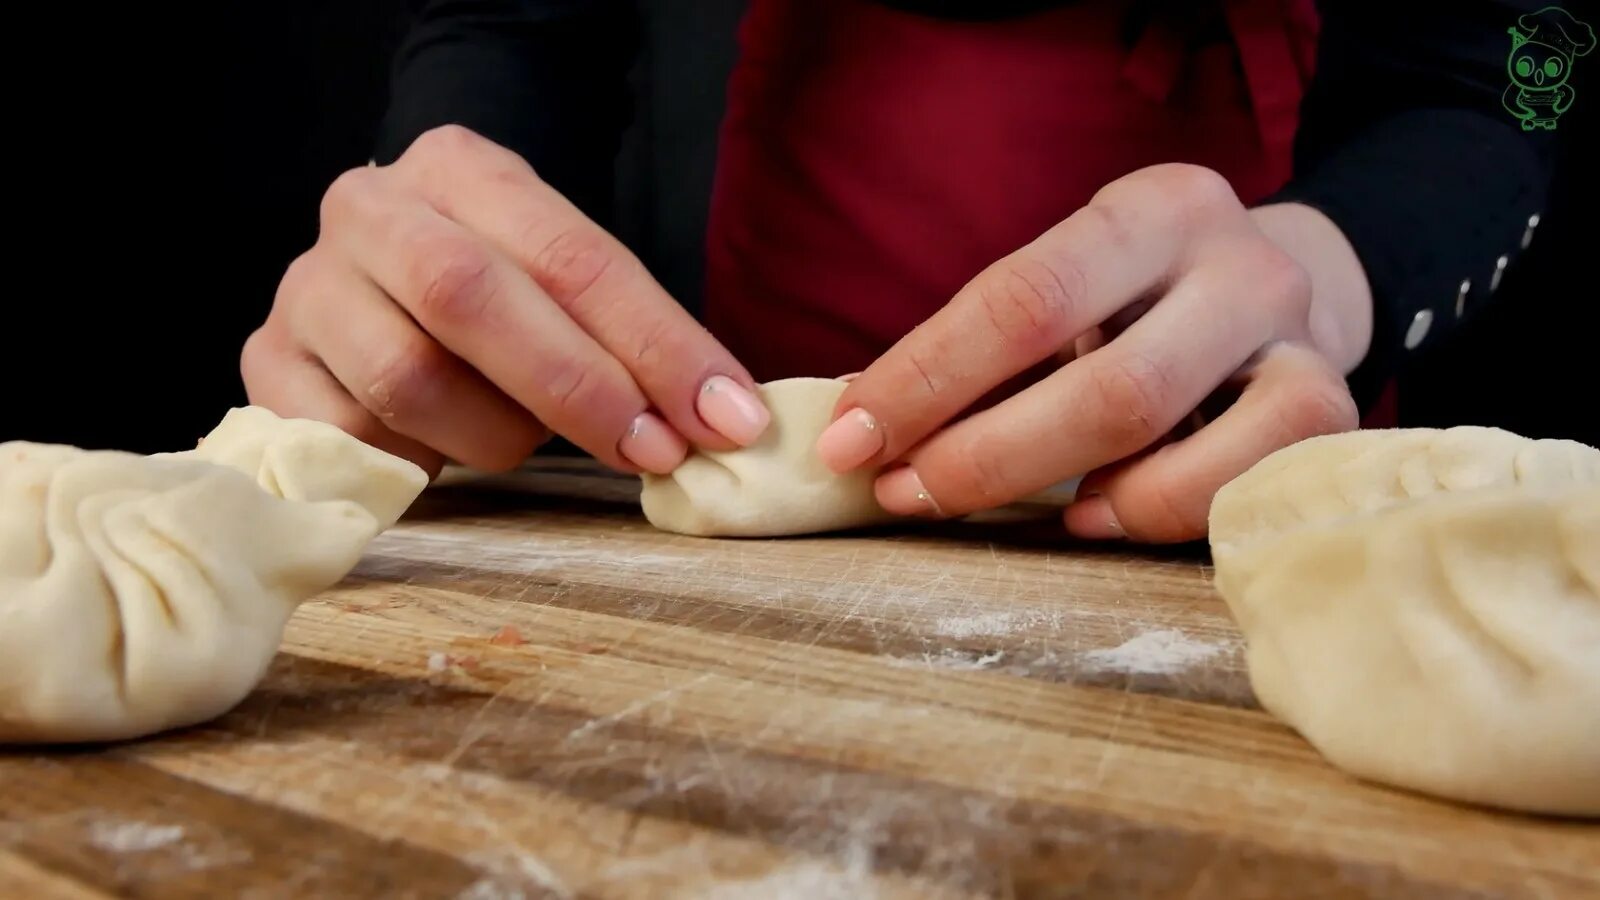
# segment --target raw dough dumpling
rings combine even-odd
[[[205,460],[237,469],[253,477],[261,488],[272,495],[298,501],[351,500],[364,507],[385,530],[399,519],[426,483],[426,473],[408,461],[377,450],[327,423],[308,419],[284,419],[264,408],[251,406],[233,409],[194,449],[169,455]]]
[[[298,604],[343,579],[371,541],[427,484],[423,471],[360,443],[331,426],[304,440],[324,445],[284,457],[278,484],[342,484],[315,500],[287,499],[259,487],[256,475],[186,453],[146,455],[23,442],[0,443],[0,743],[70,742],[130,739],[207,720],[229,710],[256,686],[279,645],[284,625]],[[206,441],[224,448],[243,438],[309,434],[299,423],[251,414],[226,420]],[[295,464],[340,460],[341,475],[300,470]]]
[[[1262,706],[1300,732],[1333,763],[1363,778],[1468,802],[1541,813],[1600,816],[1600,451],[1571,441],[1535,441],[1497,429],[1466,428],[1359,431],[1307,440],[1273,455],[1219,491],[1212,506],[1210,535],[1217,586],[1245,634],[1251,683]]]
[[[794,535],[850,529],[884,522],[893,518],[876,503],[872,487],[877,472],[868,466],[840,476],[825,467],[813,448],[822,431],[832,422],[834,408],[847,383],[836,379],[795,378],[775,381],[759,387],[760,396],[772,414],[771,423],[759,442],[749,447],[727,452],[695,452],[669,476],[643,475],[642,506],[649,523],[664,531],[701,536],[751,537]]]
[[[1574,441],[1529,439],[1501,429],[1465,426],[1446,429],[1372,429],[1320,436],[1293,444],[1267,457],[1219,491],[1211,511],[1209,534],[1214,545],[1285,531],[1307,522],[1324,520],[1355,512],[1372,512],[1427,495],[1502,486],[1551,486],[1600,481],[1600,451]]]

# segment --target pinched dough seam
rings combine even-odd
[[[130,677],[127,638],[123,624],[121,600],[111,581],[97,545],[103,546],[107,553],[121,560],[121,555],[103,534],[96,541],[85,526],[84,505],[94,499],[92,495],[80,497],[71,508],[66,522],[52,522],[49,512],[54,508],[54,495],[56,490],[64,490],[63,484],[71,485],[62,476],[73,468],[70,463],[56,472],[50,483],[50,492],[46,499],[44,522],[47,538],[54,538],[49,533],[51,524],[57,524],[74,529],[76,533],[70,536],[96,559],[94,576],[99,580],[113,632],[107,652],[115,689],[120,703],[126,706]],[[50,539],[51,552],[50,563],[44,570],[47,574],[58,559]]]
[[[1241,534],[1231,540],[1218,540],[1213,547],[1231,552],[1258,551],[1307,528],[1341,526],[1361,520],[1370,520],[1437,501],[1446,497],[1467,497],[1487,492],[1496,492],[1524,486],[1531,494],[1556,496],[1557,487],[1542,484],[1530,486],[1515,482],[1511,483],[1493,483],[1478,487],[1458,490],[1444,489],[1432,493],[1416,495],[1407,494],[1386,505],[1370,509],[1352,509],[1331,515],[1300,517],[1291,525],[1273,525],[1241,530]],[[1583,487],[1588,483],[1580,481],[1563,487]],[[1232,502],[1242,504],[1254,503],[1246,498]]]
[[[1453,621],[1465,635],[1489,657],[1503,660],[1525,683],[1536,678],[1537,667],[1495,636],[1477,613],[1468,604],[1461,591],[1460,573],[1453,573],[1443,562],[1443,545],[1446,538],[1431,531],[1426,534],[1427,548],[1426,556],[1430,576],[1441,588],[1435,592],[1441,601],[1434,606],[1439,613]],[[1416,653],[1408,639],[1405,645]],[[1464,495],[1473,492],[1460,492]]]

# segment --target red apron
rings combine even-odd
[[[1158,14],[1131,37],[1124,32],[1128,0],[1083,0],[1050,11],[998,22],[955,22],[900,12],[867,0],[753,0],[740,29],[741,54],[729,84],[707,234],[706,315],[709,327],[758,378],[840,374],[861,369],[944,304],[969,278],[1078,209],[1104,184],[1144,166],[1180,160],[1207,166],[1226,176],[1246,203],[1258,200],[1288,179],[1300,98],[1311,74],[1317,23],[1311,0],[1232,0],[1165,5],[1214,12],[1216,38],[1202,39],[1174,13]]]

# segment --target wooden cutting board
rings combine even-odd
[[[110,748],[0,755],[0,897],[669,897],[724,898],[1600,896],[1600,826],[1471,809],[1358,782],[1331,768],[1300,738],[1256,708],[1242,664],[1240,636],[1210,586],[1204,551],[1109,549],[1065,542],[1047,508],[1017,508],[969,522],[845,537],[720,541],[659,534],[637,512],[637,482],[557,459],[506,477],[455,477],[428,492],[403,523],[379,539],[347,582],[300,609],[265,683],[234,712],[208,725]]]

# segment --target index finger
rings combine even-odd
[[[517,155],[464,129],[444,128],[423,136],[397,167],[435,209],[492,244],[525,271],[591,338],[623,365],[650,401],[681,434],[699,447],[726,450],[754,441],[765,424],[754,381],[746,369],[698,322],[660,286],[631,252],[541,178]],[[742,415],[703,409],[698,401],[707,382],[718,376],[732,381],[750,395],[727,408]]]
[[[649,403],[623,366],[556,306],[516,265],[473,233],[412,195],[385,190],[371,180],[384,177],[358,170],[343,177],[325,202],[324,220],[353,265],[450,355],[414,374],[415,363],[402,362],[401,378],[441,389],[441,370],[452,357],[462,360],[539,421],[614,468],[629,470],[632,464],[622,458],[621,443],[632,422],[637,422]],[[361,333],[370,341],[373,325],[366,316],[345,325],[358,330],[338,339],[347,347]],[[460,404],[460,397],[439,399]]]
[[[1194,179],[1186,169],[1110,184],[1088,204],[1023,248],[987,268],[959,291],[951,302],[909,334],[851,382],[836,407],[837,419],[818,444],[818,453],[836,472],[897,459],[1003,382],[1044,361],[1131,302],[1160,289],[1175,276],[1195,212],[1211,204],[1219,192],[1207,186],[1170,189],[1172,179]]]

